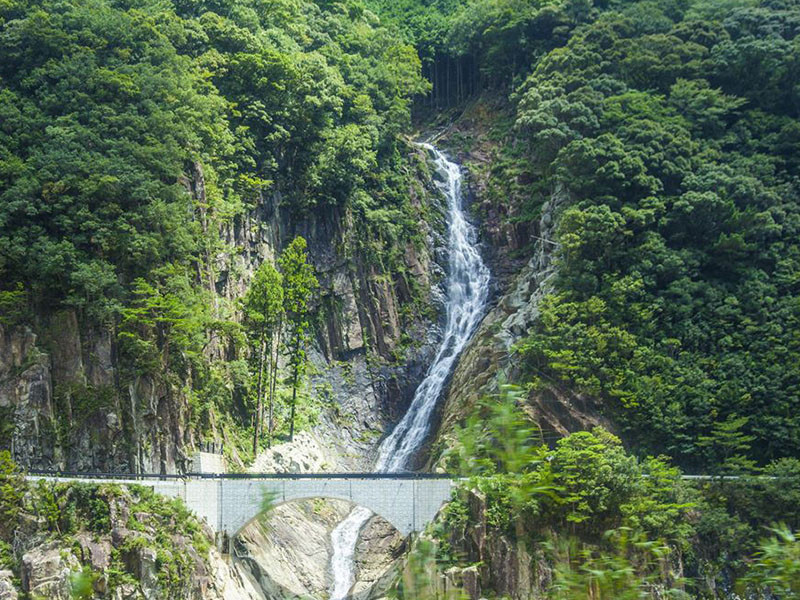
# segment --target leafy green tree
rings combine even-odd
[[[98,575],[92,572],[90,567],[86,566],[79,571],[75,571],[71,573],[69,578],[70,588],[70,595],[72,600],[91,600],[94,594],[93,584]]]
[[[158,278],[154,286],[141,277],[133,283],[133,302],[122,311],[119,335],[126,351],[133,356],[140,369],[149,372],[157,372],[160,368],[177,372],[187,369],[190,362],[198,358],[206,341],[210,324],[209,305],[202,291],[195,288],[186,271],[177,265],[169,265],[154,271],[154,278]]]
[[[255,351],[257,380],[256,393],[256,409],[254,417],[253,452],[257,452],[263,420],[265,385],[268,392],[269,402],[267,432],[268,444],[271,444],[272,430],[273,426],[274,378],[273,374],[277,372],[277,352],[280,342],[280,332],[284,307],[283,278],[281,274],[270,261],[264,261],[257,270],[243,302],[244,313],[251,343]],[[268,374],[265,380],[265,362]]]
[[[754,462],[746,457],[755,437],[743,431],[748,422],[748,417],[739,417],[731,415],[723,421],[716,421],[710,434],[699,436],[697,446],[707,452],[709,468],[715,473],[722,475],[739,475],[753,471]]]
[[[575,541],[557,544],[548,544],[556,562],[555,577],[547,596],[553,600],[583,600],[589,598],[599,600],[638,600],[644,598],[661,598],[665,597],[688,598],[679,579],[665,574],[669,573],[669,558],[671,550],[667,545],[649,540],[641,535],[623,528],[606,532],[610,547],[598,550]]]
[[[554,483],[561,491],[563,508],[559,508],[567,523],[579,524],[590,521],[593,528],[603,531],[613,526],[613,520],[621,515],[620,507],[636,493],[641,481],[641,472],[636,459],[625,452],[619,439],[603,429],[598,428],[590,432],[578,432],[559,441],[550,463],[554,476]]]
[[[708,138],[715,138],[723,135],[732,121],[736,118],[736,112],[747,103],[743,98],[725,94],[719,89],[711,89],[707,80],[692,80],[678,79],[670,89],[669,102],[676,106],[682,115],[687,116],[696,133]]]
[[[794,598],[800,595],[800,541],[797,534],[784,525],[778,525],[771,529],[773,535],[762,542],[758,551],[755,556],[747,574],[740,583],[745,593],[754,589],[761,593],[766,592],[779,598]]]
[[[534,469],[542,463],[542,431],[520,411],[525,398],[524,391],[517,386],[504,383],[497,394],[482,398],[463,426],[456,429],[455,435],[457,442],[445,458],[450,466],[466,476],[491,475],[495,473],[507,473],[520,474]]]
[[[530,220],[535,232],[545,199],[559,207],[553,251],[558,267],[554,293],[540,305],[541,315],[519,347],[528,368],[528,379],[542,388],[561,381],[604,399],[605,411],[619,424],[626,441],[671,455],[687,468],[703,472],[715,467],[713,452],[695,443],[713,429],[715,415],[748,417],[747,434],[755,437],[741,457],[761,463],[796,454],[798,369],[777,366],[797,363],[800,349],[791,333],[798,320],[797,287],[785,277],[795,264],[798,200],[795,130],[797,107],[787,73],[796,73],[796,11],[771,3],[712,3],[721,10],[678,2],[662,5],[627,3],[597,3],[583,26],[570,30],[564,44],[537,57],[513,96],[514,137],[505,137],[511,166],[496,169],[498,179],[522,172],[537,181],[534,194],[511,199],[509,223]],[[498,19],[513,31],[520,17],[511,9]],[[744,76],[745,69],[759,69],[758,82]],[[775,220],[776,211],[791,217]]]
[[[0,451],[0,539],[9,539],[12,533],[16,519],[23,509],[23,502],[27,486],[21,470],[12,459],[9,451]]]
[[[751,480],[747,482],[762,489],[749,495],[755,498],[763,498],[763,504],[758,505],[757,512],[761,515],[779,515],[780,520],[793,530],[800,530],[800,514],[795,508],[800,505],[800,459],[790,458],[785,458],[772,462],[764,468],[763,473],[764,477]]]
[[[7,290],[0,290],[0,326],[5,325],[15,325],[24,322],[29,317],[28,296],[22,284],[18,283],[13,289]]]
[[[292,392],[290,407],[290,441],[293,440],[298,389],[307,364],[306,349],[311,327],[309,320],[311,300],[319,285],[312,266],[307,262],[306,241],[302,236],[296,236],[280,255],[279,263],[283,277],[284,301],[284,309],[286,316],[286,346],[288,354]]]

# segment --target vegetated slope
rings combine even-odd
[[[800,460],[783,458],[770,467],[767,477],[687,481],[662,458],[638,458],[625,451],[620,439],[601,428],[570,434],[551,447],[538,440],[538,428],[520,408],[524,403],[523,391],[508,385],[499,394],[485,398],[460,431],[448,459],[448,469],[472,476],[426,534],[415,540],[395,589],[399,598],[417,598],[486,597],[571,599],[602,598],[795,598],[797,591],[799,516],[795,508],[800,488]]]
[[[432,242],[438,217],[424,182],[430,181],[425,162],[398,135],[408,126],[411,96],[426,89],[416,53],[359,4],[282,1],[164,2],[5,2],[0,9],[0,371],[0,440],[23,464],[81,469],[168,470],[187,468],[185,452],[202,440],[223,441],[234,457],[247,458],[256,391],[255,341],[241,325],[239,300],[260,262],[273,261],[294,236],[303,235],[322,286],[312,301],[310,324],[326,361],[370,357],[368,389],[384,402],[389,389],[402,398],[406,384],[402,371],[383,372],[385,365],[401,364],[425,331],[416,328],[434,316],[428,292],[436,278]],[[286,390],[279,381],[279,434],[285,422]],[[298,416],[306,420],[320,408],[311,408]]]
[[[470,597],[627,598],[685,594],[694,598],[796,596],[798,518],[793,507],[798,487],[798,284],[798,75],[800,6],[795,2],[488,2],[469,2],[442,11],[447,34],[437,39],[431,61],[449,72],[433,96],[455,121],[443,132],[444,143],[469,166],[484,236],[504,270],[497,302],[455,372],[435,450],[444,469],[475,475],[427,538],[419,540],[396,587],[398,597],[448,597],[460,588]],[[596,414],[580,414],[586,407],[613,422],[629,450],[602,428],[576,433],[557,441],[530,424],[551,417],[567,429],[590,429]],[[656,454],[666,454],[685,469],[715,473],[766,473],[770,477],[688,484]],[[480,94],[467,99],[453,91],[459,63],[472,63]],[[759,546],[759,539],[774,520],[786,520]],[[414,15],[420,3],[408,2],[396,6]],[[503,389],[503,377],[526,387]],[[408,39],[427,39],[412,28]]]
[[[108,485],[95,486],[79,483],[26,482],[6,450],[0,453],[0,512],[3,518],[0,527],[0,596],[10,600],[20,598],[46,598],[50,600],[70,600],[96,598],[142,599],[147,598],[194,599],[259,600],[264,597],[213,549],[213,533],[190,514],[181,501],[157,496],[149,487]]]
[[[794,1],[708,2],[472,2],[451,11],[447,29],[435,52],[439,61],[473,60],[484,98],[507,95],[511,120],[494,118],[489,128],[471,127],[485,102],[470,106],[449,135],[451,146],[475,165],[475,179],[482,181],[482,217],[505,220],[509,250],[544,248],[557,264],[552,292],[540,303],[515,351],[525,365],[511,376],[540,390],[555,386],[597,398],[636,452],[665,452],[691,470],[710,470],[726,458],[712,440],[730,430],[751,438],[746,456],[760,463],[800,453],[800,406],[798,266],[800,112],[800,6]],[[439,93],[440,103],[457,103],[452,93]],[[535,236],[552,227],[552,236],[544,242]]]
[[[797,77],[800,72],[800,6],[766,3],[731,11],[720,21],[716,6],[699,3],[684,13],[640,3],[604,16],[572,37],[566,47],[545,57],[518,92],[518,133],[528,146],[528,157],[550,186],[563,185],[571,201],[560,216],[557,292],[545,301],[539,321],[520,348],[534,377],[551,375],[604,398],[629,438],[648,451],[666,452],[691,468],[711,469],[727,457],[706,440],[723,423],[752,437],[751,457],[761,461],[800,454],[800,404],[798,271],[800,210],[797,179],[800,138]]]

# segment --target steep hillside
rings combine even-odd
[[[424,158],[397,135],[408,121],[410,97],[426,88],[415,54],[361,9],[308,3],[136,4],[103,1],[70,5],[44,1],[0,7],[2,122],[0,133],[0,442],[24,466],[81,470],[174,472],[187,469],[190,452],[206,442],[224,446],[233,466],[251,460],[254,415],[259,403],[258,342],[240,304],[258,266],[276,261],[292,239],[302,235],[320,287],[310,300],[309,322],[301,334],[314,336],[314,368],[300,379],[299,427],[338,413],[351,438],[380,435],[384,420],[395,418],[426,365],[426,344],[435,342],[437,264],[436,250],[441,218]],[[279,345],[275,421],[276,435],[288,434],[292,356]],[[360,396],[360,412],[338,402]],[[368,421],[347,425],[357,411]]]
[[[327,598],[487,598],[587,600],[678,598],[784,600],[800,593],[800,0],[0,0],[0,598]],[[195,449],[221,449],[231,470],[303,472],[428,469],[464,476],[452,500],[425,534],[405,540],[378,518],[318,499],[282,505],[241,532],[226,559],[212,550],[206,530],[177,502],[160,501],[142,487],[31,485],[16,467],[115,472],[187,473]],[[436,385],[420,387],[425,410],[406,410],[429,368]],[[436,148],[425,151],[412,141],[432,133]],[[481,262],[465,211],[479,230]],[[376,464],[380,440],[391,442]]]
[[[263,596],[257,586],[237,572],[213,547],[213,533],[188,512],[181,501],[161,498],[145,487],[93,486],[82,484],[26,483],[9,458],[7,451],[0,453],[0,477],[3,493],[0,497],[0,513],[4,517],[0,529],[0,596],[5,600],[21,598],[46,598],[50,600],[71,600],[93,598],[140,600],[158,598],[228,600],[261,600]]]
[[[541,416],[546,433],[585,426],[586,420],[612,422],[636,453],[665,452],[689,470],[713,470],[723,457],[713,442],[726,427],[750,440],[745,456],[759,464],[798,454],[797,290],[798,136],[798,4],[791,2],[742,3],[734,8],[715,2],[656,5],[639,2],[601,4],[576,13],[573,5],[548,4],[528,10],[499,2],[451,10],[449,34],[438,41],[438,55],[467,56],[477,60],[487,92],[448,113],[453,120],[442,136],[471,171],[485,243],[503,271],[496,306],[455,376],[445,424],[465,414],[464,405],[480,395],[469,382],[491,379],[501,369],[508,380],[530,385],[532,410]],[[526,45],[511,46],[518,32],[524,32]]]

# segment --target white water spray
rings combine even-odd
[[[465,346],[483,314],[488,294],[490,274],[477,249],[475,228],[467,221],[462,208],[461,171],[458,165],[447,160],[441,152],[429,144],[422,144],[433,155],[435,167],[445,180],[440,185],[448,200],[449,268],[447,281],[446,326],[439,350],[424,379],[417,389],[409,409],[392,432],[381,444],[374,472],[396,472],[404,469],[423,443],[429,431],[430,421],[441,392],[458,356]],[[333,579],[330,595],[331,600],[344,600],[354,582],[353,557],[360,530],[372,514],[368,509],[357,507],[333,531],[331,537],[333,549],[331,564]]]

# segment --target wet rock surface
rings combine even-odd
[[[328,566],[330,558],[330,533],[339,521],[345,517],[351,508],[346,502],[318,500],[309,500],[277,506],[264,518],[258,520],[244,530],[234,541],[234,560],[257,584],[267,598],[278,600],[301,597],[325,598],[330,584]]]
[[[352,590],[353,600],[366,600],[374,595],[383,593],[388,587],[396,576],[396,567],[407,547],[405,538],[388,523],[379,517],[373,517],[367,522],[362,530],[354,555],[356,582]]]
[[[441,456],[451,444],[455,426],[467,416],[481,397],[496,392],[501,381],[513,381],[519,373],[520,366],[513,352],[514,345],[525,337],[540,313],[540,303],[551,290],[556,269],[554,262],[554,246],[546,241],[554,238],[557,216],[568,199],[557,190],[544,205],[536,229],[538,241],[530,258],[514,276],[507,274],[498,282],[498,290],[490,309],[457,363],[441,410],[439,426],[429,453],[428,468],[435,469]],[[593,398],[578,394],[561,386],[549,385],[529,393],[527,410],[545,432],[560,435],[601,425],[614,432],[615,426],[602,416],[601,409]],[[496,247],[493,265],[504,260]],[[505,252],[513,250],[514,246],[506,244]]]

